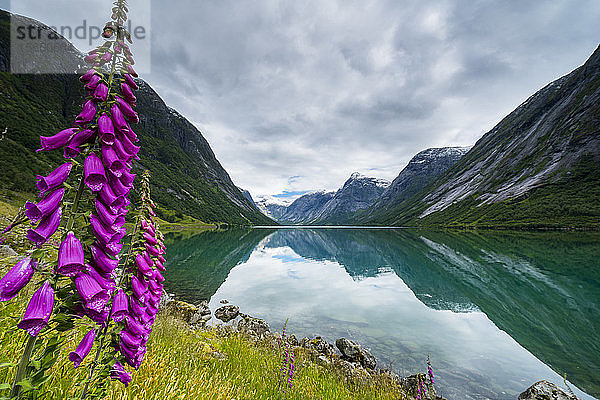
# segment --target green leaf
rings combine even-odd
[[[6,390],[11,388],[11,385],[7,383],[3,383],[1,384],[0,385],[0,390]]]
[[[30,384],[32,383],[28,380],[23,380],[15,384],[20,387],[24,390],[32,390],[36,388]]]
[[[0,366],[0,368],[4,368],[13,367],[19,364],[15,363],[1,363]]]

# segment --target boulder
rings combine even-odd
[[[241,320],[240,320],[237,326],[239,331],[245,332],[259,336],[262,336],[270,332],[270,328],[268,324],[264,320],[247,316],[243,316],[245,317]]]
[[[313,350],[318,353],[326,356],[330,356],[335,354],[335,348],[329,343],[328,343],[319,336],[315,337],[317,338],[311,339],[305,337],[301,340],[300,345],[304,348]]]
[[[375,369],[376,365],[376,359],[368,350],[364,349],[352,341],[345,338],[340,338],[336,340],[336,346],[340,351],[342,355],[342,358],[351,362],[356,362],[360,364],[364,367],[370,369]]]
[[[543,380],[536,383],[530,387],[524,392],[519,395],[518,399],[521,400],[577,400],[577,397],[565,391],[561,388],[554,384],[545,380]]]
[[[217,309],[214,314],[216,318],[226,323],[236,318],[239,314],[239,307],[238,307],[234,305],[226,305]]]
[[[176,300],[172,300],[164,306],[164,311],[169,315],[182,320],[187,323],[190,323],[193,317],[198,311],[198,307],[188,303],[181,301]]]
[[[8,245],[0,245],[0,259],[16,256],[18,254]]]

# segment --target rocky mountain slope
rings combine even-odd
[[[317,221],[324,207],[334,196],[335,192],[318,191],[306,194],[297,199],[285,209],[285,212],[278,218],[276,220],[283,224],[297,225],[302,224],[309,224]]]
[[[468,151],[471,147],[446,147],[442,148],[431,148],[420,152],[412,158],[408,164],[392,182],[373,206],[356,218],[359,221],[376,218],[377,215],[383,214],[390,209],[419,192],[426,186],[457,163]]]
[[[289,201],[274,197],[275,196],[259,196],[255,203],[259,210],[269,217],[275,220],[279,220],[283,216],[291,202]]]
[[[600,102],[600,46],[583,66],[546,86],[528,99],[479,140],[472,149],[441,177],[418,194],[394,205],[385,212],[367,220],[371,224],[519,227],[585,227],[598,228],[600,224]]]
[[[137,108],[142,122],[133,127],[140,138],[140,160],[134,167],[139,173],[144,167],[152,172],[153,197],[159,204],[159,215],[168,220],[175,221],[187,214],[206,222],[224,222],[234,224],[273,224],[272,220],[260,213],[249,200],[245,198],[216,158],[205,138],[190,122],[174,110],[168,107],[155,91],[145,82],[138,80],[139,86]],[[10,67],[10,15],[0,9],[0,132],[6,128],[6,133],[0,141],[0,187],[7,190],[33,192],[35,174],[45,174],[63,156],[57,152],[45,153],[33,153],[39,146],[39,136],[52,134],[71,125],[83,102],[84,91],[75,74],[38,74],[18,75],[9,73]],[[81,61],[75,48],[65,40],[65,51],[50,57],[75,68]],[[33,21],[44,29],[49,29],[39,22]]]

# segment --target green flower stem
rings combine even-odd
[[[82,170],[82,174],[81,174],[79,186],[71,209],[71,214],[69,220],[67,224],[67,232],[71,231],[73,227],[75,219],[75,218],[81,197],[82,194],[85,187],[84,184],[84,174]]]
[[[10,395],[10,398],[16,398],[20,397],[21,386],[17,384],[22,381],[25,375],[27,365],[28,365],[33,352],[34,347],[36,340],[36,336],[29,336],[27,343],[20,362],[17,371]]]

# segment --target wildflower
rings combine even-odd
[[[85,265],[84,251],[81,242],[77,239],[72,231],[67,234],[65,239],[61,244],[58,255],[58,263],[56,272],[62,275],[72,277],[84,269]]]
[[[96,87],[94,92],[93,97],[96,101],[106,101],[107,99],[108,93],[108,89],[107,85],[103,83],[99,83]]]
[[[92,69],[89,70],[79,78],[80,81],[84,83],[89,81],[93,76],[97,74],[96,70]]]
[[[100,76],[96,74],[97,75],[93,75],[88,81],[84,87],[89,90],[94,90],[101,80],[101,78]]]
[[[137,99],[129,85],[125,83],[121,83],[121,91],[125,100],[131,104],[135,103]]]
[[[110,258],[104,251],[94,244],[93,243],[90,247],[91,256],[94,262],[95,266],[105,273],[111,273],[118,265],[119,260]]]
[[[59,226],[62,214],[62,210],[59,206],[53,213],[43,217],[40,222],[38,226],[34,229],[29,229],[27,235],[28,239],[34,242],[39,246],[44,243],[55,233]]]
[[[111,376],[110,374],[111,379],[116,380],[120,380],[118,381],[122,382],[126,388],[131,381],[131,374],[127,373],[121,363],[117,361],[113,366],[111,370]]]
[[[37,264],[36,260],[30,257],[25,257],[18,262],[0,281],[0,301],[8,301],[15,297],[23,287],[25,287],[32,277]]]
[[[117,96],[116,97],[117,104],[124,116],[131,122],[135,123],[139,122],[139,118],[137,112],[135,112],[127,102],[121,98]]]
[[[112,54],[109,52],[107,52],[102,55],[101,60],[105,62],[109,62],[112,58]]]
[[[81,153],[80,145],[91,142],[95,137],[97,135],[95,130],[88,129],[84,129],[74,135],[71,139],[68,144],[64,149],[64,158],[74,158]]]
[[[127,65],[127,70],[131,76],[136,77],[137,79],[138,75],[135,71],[131,65]]]
[[[135,82],[132,77],[128,74],[126,74],[124,75],[125,81],[132,89],[137,90],[139,89],[139,87]]]
[[[148,276],[152,276],[153,274],[151,266],[147,263],[146,259],[141,255],[143,254],[137,254],[136,257],[136,264],[138,268],[138,269],[143,275]]]
[[[114,127],[111,119],[105,112],[98,118],[98,128],[100,137],[103,143],[110,145],[114,143],[115,138]]]
[[[89,100],[85,102],[81,112],[76,118],[75,125],[85,125],[93,120],[97,112],[96,106],[93,100]]]
[[[98,197],[104,204],[110,208],[113,214],[117,214],[119,210],[124,204],[124,198],[121,196],[117,196],[114,192],[109,185],[104,185],[98,193]]]
[[[25,212],[26,216],[33,222],[35,223],[45,216],[53,212],[57,209],[61,202],[65,193],[65,189],[60,189],[51,193],[42,200],[36,204],[29,202],[25,204],[26,211]]]
[[[120,322],[124,320],[128,316],[129,310],[128,304],[128,300],[127,296],[122,289],[119,289],[115,295],[113,299],[112,308],[112,317],[116,322]]]
[[[126,168],[125,164],[119,157],[112,146],[107,145],[103,143],[101,148],[104,165],[117,177],[121,177]]]
[[[125,220],[123,216],[117,213],[113,213],[111,209],[110,211],[99,199],[95,199],[95,206],[98,218],[105,225],[110,226],[112,229],[116,229],[124,224]]]
[[[95,329],[91,329],[84,337],[78,346],[77,349],[69,354],[69,360],[73,362],[75,368],[79,367],[84,358],[88,355],[92,347],[96,334]]]
[[[148,291],[148,288],[145,283],[143,279],[139,279],[137,276],[133,275],[131,278],[131,284],[134,296],[140,303],[145,303],[146,295]]]
[[[46,192],[55,188],[63,184],[67,178],[72,168],[72,163],[65,163],[60,166],[47,176],[45,177],[38,175],[36,176],[37,182],[36,184],[38,189],[40,190],[40,197],[42,197]]]
[[[109,299],[109,295],[92,276],[85,272],[80,272],[75,279],[75,286],[82,299],[86,301],[85,308],[98,312],[98,313],[102,312]]]
[[[34,294],[27,307],[23,318],[18,325],[19,328],[25,330],[32,336],[37,336],[42,329],[47,326],[54,304],[54,291],[47,280]]]
[[[78,128],[70,128],[63,130],[52,136],[48,137],[40,136],[41,145],[41,149],[39,149],[35,152],[48,151],[60,148],[65,146],[73,135],[78,131]]]
[[[91,152],[84,162],[84,182],[92,191],[97,192],[101,190],[105,185],[107,181],[103,164],[99,157],[94,154],[96,153]]]
[[[86,263],[86,271],[90,276],[94,278],[99,285],[108,292],[114,291],[116,285],[110,274],[107,274],[102,271],[102,273],[108,276],[108,278],[105,277],[93,267]]]

